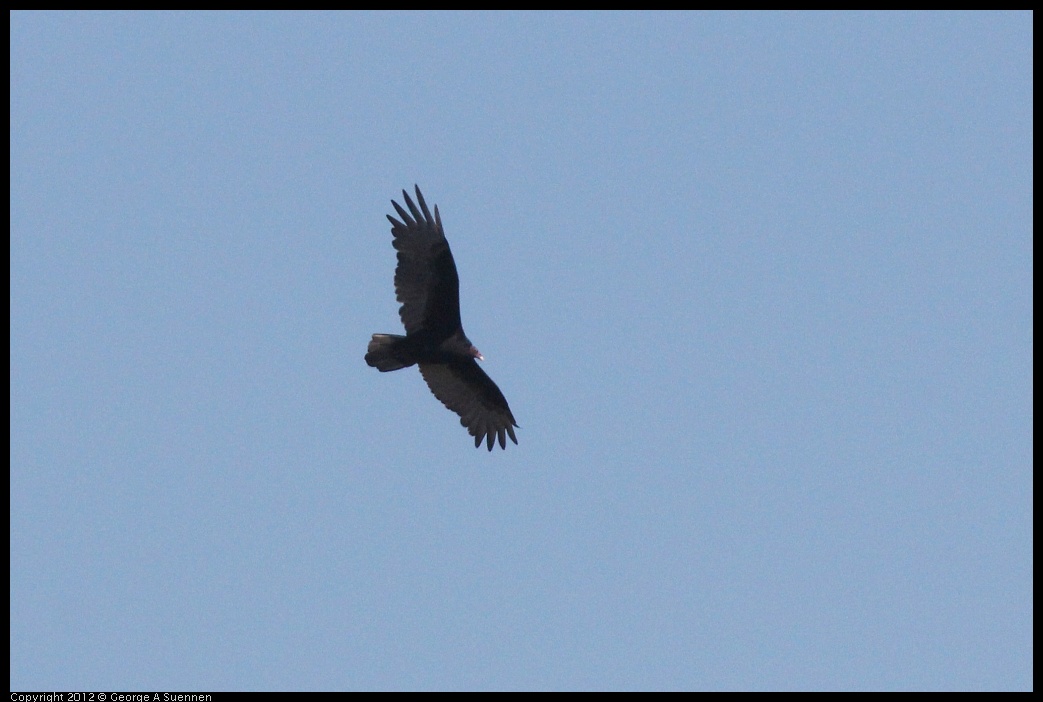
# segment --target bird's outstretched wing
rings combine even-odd
[[[506,435],[517,445],[514,427],[518,426],[502,393],[496,385],[473,359],[461,359],[445,363],[419,363],[419,369],[432,392],[446,407],[460,415],[462,424],[475,439],[476,448],[485,438],[489,452],[497,438],[502,449],[506,447]]]
[[[415,188],[419,208],[403,189],[403,195],[408,211],[396,202],[391,202],[401,219],[386,215],[392,225],[393,245],[397,252],[398,263],[395,274],[396,297],[401,304],[399,313],[408,335],[424,330],[430,332],[437,338],[447,338],[461,328],[459,301],[459,280],[454,260],[444,233],[437,206],[433,218],[418,187]]]

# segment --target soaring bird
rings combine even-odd
[[[399,218],[388,215],[398,261],[394,280],[397,300],[401,303],[399,313],[407,335],[373,334],[365,356],[366,363],[384,373],[416,365],[435,397],[461,417],[461,423],[475,439],[476,448],[485,439],[490,452],[496,438],[505,450],[507,435],[517,445],[514,427],[518,426],[502,392],[476,362],[484,358],[462,330],[459,305],[459,280],[455,263],[445,236],[437,205],[432,217],[419,187],[415,186],[418,207],[406,191],[402,192],[408,211],[392,200]]]

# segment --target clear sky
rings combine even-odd
[[[835,14],[22,13],[11,14],[11,688],[20,690],[681,689],[1030,689],[1032,685],[1032,233],[1032,15],[1027,13]],[[412,369],[381,375],[362,361],[371,332],[401,332],[394,295],[389,202],[415,183],[439,209],[460,271],[463,324],[517,417],[519,446],[481,451]]]

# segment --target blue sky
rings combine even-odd
[[[366,14],[16,13],[11,14],[11,680],[14,690],[685,689],[1030,689],[1032,685],[1032,15],[1027,13],[887,14]],[[463,323],[517,416],[519,446],[480,452],[412,369],[381,375],[361,360],[371,332],[398,332],[389,202],[416,182],[440,209],[460,274]]]

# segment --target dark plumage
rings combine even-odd
[[[407,335],[373,334],[365,358],[367,364],[385,373],[416,364],[432,392],[446,407],[460,415],[462,424],[475,439],[476,448],[485,439],[490,452],[497,437],[501,448],[505,448],[507,435],[517,445],[514,427],[518,426],[501,391],[475,361],[484,359],[465,334],[461,325],[459,305],[459,282],[455,263],[445,236],[437,205],[432,216],[420,191],[416,186],[418,207],[403,189],[403,195],[408,211],[392,200],[400,220],[388,215],[398,260],[395,276],[396,297],[401,304],[399,312]]]

